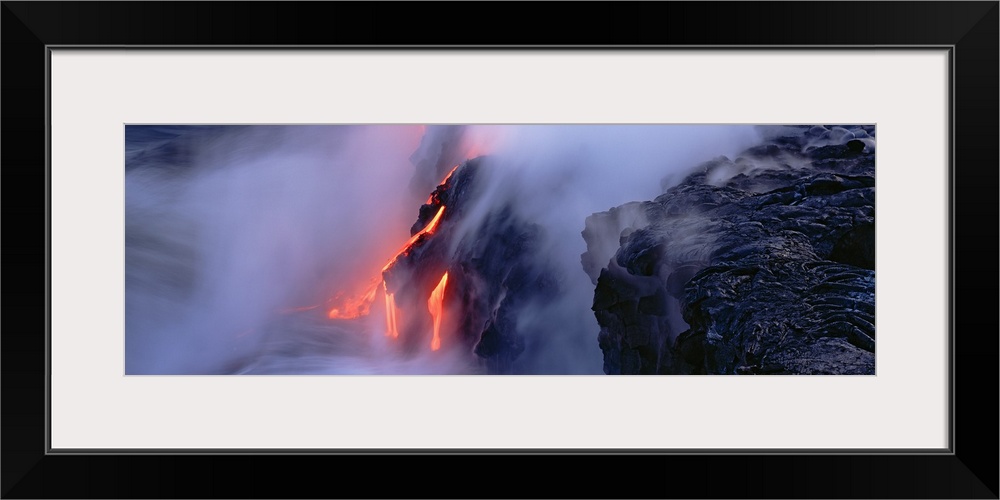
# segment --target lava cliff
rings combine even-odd
[[[418,218],[411,229],[411,235],[417,235],[444,208],[433,235],[427,234],[383,273],[388,293],[393,293],[397,306],[403,311],[419,311],[443,273],[449,273],[443,299],[447,315],[443,325],[451,336],[444,342],[458,342],[479,360],[487,373],[518,373],[517,360],[525,350],[526,338],[534,335],[518,323],[518,315],[525,303],[543,304],[557,292],[558,285],[542,259],[537,256],[541,227],[518,216],[509,197],[494,194],[515,192],[510,189],[496,187],[505,181],[492,175],[489,157],[479,157],[459,164],[443,183],[438,186],[420,209]],[[399,336],[414,349],[420,349],[424,340],[421,334],[430,330],[429,317],[421,321],[410,321],[408,330]]]
[[[605,374],[874,374],[875,362],[875,129],[870,126],[826,127],[762,127],[763,143],[731,159],[722,156],[699,166],[696,171],[652,201],[630,203],[589,217],[583,234],[589,249],[582,256],[582,265],[596,286],[592,309],[600,326],[598,341],[604,355]]]

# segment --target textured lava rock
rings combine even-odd
[[[449,274],[444,300],[446,310],[452,312],[449,328],[481,362],[488,373],[518,373],[518,357],[525,351],[527,334],[517,322],[518,315],[525,304],[542,304],[558,294],[558,286],[544,260],[538,257],[541,227],[516,216],[511,200],[484,195],[484,188],[501,181],[491,175],[489,157],[481,157],[462,163],[431,195],[428,203],[420,208],[418,219],[411,228],[411,234],[417,234],[430,223],[443,205],[445,209],[434,234],[423,234],[407,253],[382,275],[390,291],[395,294],[398,307],[405,311],[418,311],[425,316],[421,321],[408,320],[408,332],[401,332],[401,339],[413,349],[421,349],[426,339],[420,335],[430,330],[430,316],[423,313],[427,298],[445,271]]]
[[[596,285],[593,309],[601,329],[597,339],[604,354],[604,372],[611,374],[874,374],[875,337],[875,157],[874,128],[869,126],[819,127],[774,127],[762,129],[764,142],[733,159],[719,157],[698,167],[696,171],[653,201],[629,204],[589,217],[583,235],[589,247],[581,260]],[[619,245],[611,255],[616,233]]]

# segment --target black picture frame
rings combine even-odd
[[[487,497],[890,498],[998,498],[998,321],[997,317],[998,139],[999,2],[777,2],[557,3],[542,9],[537,3],[116,2],[3,2],[2,11],[2,113],[5,241],[2,252],[9,271],[4,294],[2,348],[2,494],[3,498],[376,497]],[[951,63],[952,198],[951,211],[952,418],[951,445],[948,453],[753,453],[634,454],[520,453],[319,454],[171,453],[50,454],[47,431],[49,233],[47,100],[48,54],[51,47],[253,47],[413,46],[534,48],[555,46],[600,49],[690,47],[877,48],[948,47]],[[359,471],[385,471],[386,481],[361,481]],[[864,413],[845,425],[864,425]]]

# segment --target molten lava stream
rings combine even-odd
[[[431,350],[435,351],[441,348],[440,329],[443,317],[443,301],[445,288],[447,283],[448,274],[446,271],[438,284],[431,294],[428,300],[428,308],[433,319],[433,335],[431,343]]]
[[[388,261],[386,265],[382,269],[383,274],[390,269],[396,262],[401,255],[406,255],[410,249],[423,234],[433,234],[445,210],[445,206],[443,204],[427,226],[417,233],[412,236],[407,242],[396,254],[393,258]]]
[[[397,316],[397,312],[394,298],[394,294],[388,292],[387,286],[383,280],[386,310],[386,319],[387,325],[386,336],[390,336],[393,338],[398,338]]]
[[[332,319],[355,319],[369,314],[371,305],[375,298],[379,282],[377,277],[360,297],[354,296],[346,298],[340,295],[331,301],[336,305],[328,311],[328,317]],[[396,263],[400,256],[408,255],[411,249],[424,234],[430,235],[434,233],[444,213],[446,207],[441,205],[438,211],[428,224],[420,231],[412,236],[403,246],[382,268],[383,275]],[[394,294],[388,292],[388,288],[383,278],[382,283],[385,294],[386,318],[387,324],[386,335],[398,339],[398,318],[399,312],[396,306]],[[439,334],[441,307],[439,296],[435,324],[435,331],[432,349],[437,350],[440,346]],[[441,183],[445,185],[461,164],[456,164]],[[442,295],[447,277],[446,272],[435,291],[440,290]],[[433,195],[428,200],[428,204],[433,201]],[[435,299],[432,294],[431,300]]]
[[[460,165],[461,164],[457,164],[453,166],[453,167],[445,177],[441,184],[445,184],[453,175]]]
[[[334,298],[333,303],[338,304],[329,310],[328,317],[332,319],[355,319],[369,314],[371,305],[375,298],[379,282],[377,277],[360,297],[352,297],[344,298],[340,296]],[[408,241],[382,269],[383,274],[396,262],[401,255],[405,255],[423,234],[433,234],[437,227],[446,207],[441,206],[437,213],[424,229],[411,237]],[[393,299],[389,293],[386,299],[387,308]],[[387,285],[382,280],[383,288]]]

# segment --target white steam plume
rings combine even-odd
[[[411,190],[415,170],[410,158],[420,145],[422,126],[249,126],[213,129],[170,129],[183,136],[165,141],[173,146],[184,145],[184,163],[178,166],[176,150],[162,161],[150,153],[159,142],[146,140],[147,149],[126,152],[126,373],[448,373],[474,370],[460,355],[402,361],[382,345],[380,301],[374,302],[372,317],[356,322],[326,320],[321,302],[339,292],[358,292],[407,239],[421,202]],[[631,201],[652,199],[661,193],[661,179],[671,175],[677,181],[698,163],[720,155],[731,155],[757,142],[752,126],[547,125],[467,126],[461,135],[468,152],[491,154],[503,182],[497,182],[479,203],[513,200],[520,216],[545,228],[544,251],[536,257],[552,265],[565,293],[547,307],[526,307],[518,317],[519,327],[531,332],[523,365],[532,373],[601,373],[601,358],[596,339],[598,328],[591,309],[594,287],[579,263],[586,246],[580,235],[586,216]],[[317,305],[315,321],[292,325],[280,311]],[[136,129],[128,133],[156,132]]]

